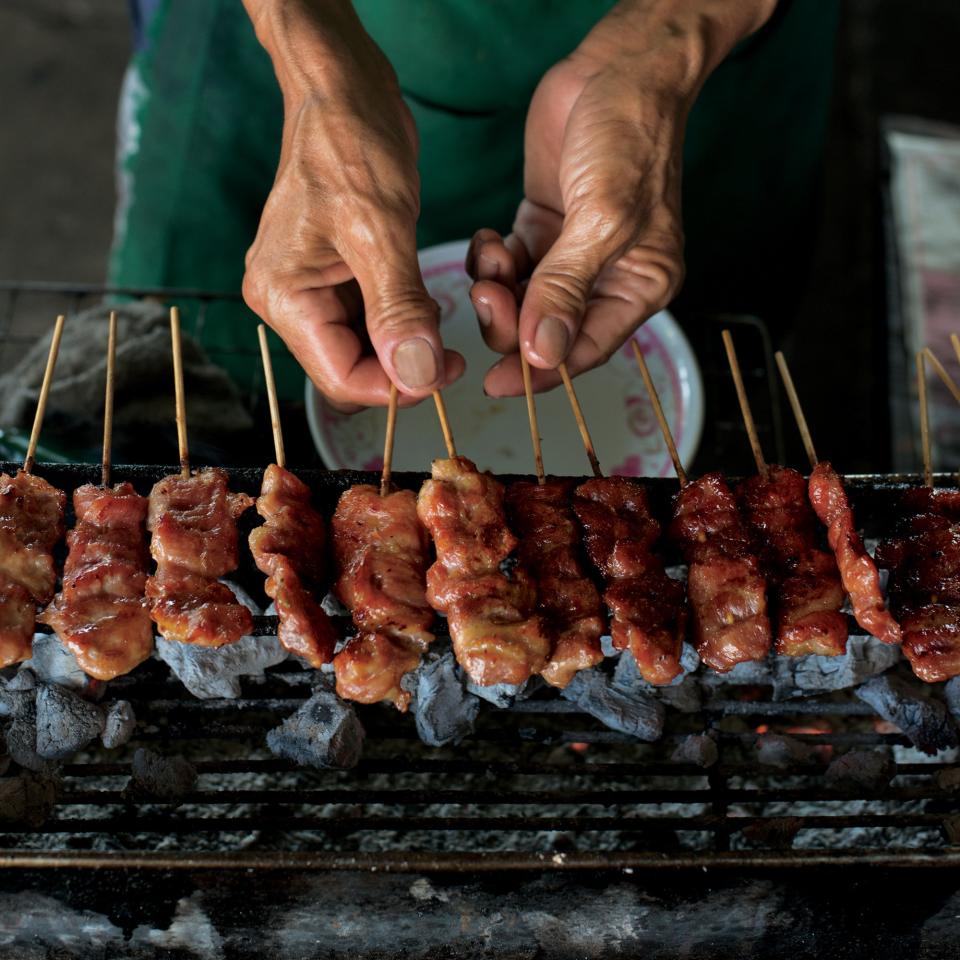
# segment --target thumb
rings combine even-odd
[[[620,256],[628,246],[630,238],[619,217],[615,219],[581,214],[568,214],[559,235],[533,272],[523,299],[519,321],[520,343],[531,364],[540,368],[553,369],[566,359],[576,340],[597,278],[605,267]]]
[[[402,228],[382,228],[364,251],[357,251],[350,266],[359,284],[364,304],[367,332],[383,369],[402,392],[415,396],[425,396],[445,383],[445,355],[439,332],[439,306],[430,296],[424,285],[417,257],[414,226],[404,224]]]

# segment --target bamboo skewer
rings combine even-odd
[[[792,409],[811,468],[816,467],[818,460],[810,432],[786,359],[781,351],[777,351],[775,357],[784,387]]]
[[[111,311],[109,317],[106,376],[104,407],[103,438],[101,464],[101,483],[104,488],[109,487],[111,476],[112,434],[114,399],[115,356],[116,350],[117,316],[115,311]]]
[[[544,484],[545,478],[540,435],[529,364],[521,349],[520,354],[521,365],[531,437],[538,483],[540,485]]]
[[[34,465],[37,446],[59,350],[65,319],[65,315],[59,315],[56,321],[48,354],[47,362],[38,399],[37,407],[23,467],[23,471],[28,474],[32,471]]]
[[[923,351],[918,351],[915,358],[920,419],[921,443],[925,487],[933,487],[933,476],[929,426],[929,416],[926,381],[925,355]]]
[[[594,477],[602,477],[603,475],[584,416],[565,362],[561,362],[557,368],[561,376],[590,464]]]
[[[450,459],[458,457],[444,402],[440,390],[435,390],[433,395],[448,455]]]
[[[645,360],[636,339],[631,339],[631,343],[635,357],[658,423],[673,464],[675,472],[681,487],[686,486],[688,479],[663,410],[662,405]]]
[[[380,489],[380,496],[385,497],[390,491],[393,449],[398,400],[398,390],[395,384],[391,383],[387,416],[383,460]]]
[[[182,363],[182,354],[179,311],[177,307],[170,307],[170,320],[175,387],[176,420],[179,456],[182,479],[189,479],[190,473]]]
[[[960,362],[960,337],[955,333],[950,335],[950,340],[957,358]]]
[[[923,349],[924,358],[928,361],[952,395],[955,400],[960,404],[960,388],[941,362],[929,347]]]
[[[285,468],[285,453],[276,387],[265,324],[258,324],[258,336],[267,392],[275,452],[276,463],[279,468]]]
[[[730,331],[725,329],[722,333],[722,337],[735,386],[742,416],[758,471],[765,480],[768,475],[768,467],[764,457],[755,424],[752,415],[735,349]]]

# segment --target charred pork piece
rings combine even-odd
[[[901,628],[887,609],[881,590],[877,567],[865,548],[855,526],[853,514],[841,479],[828,462],[822,461],[812,471],[808,482],[809,497],[816,514],[827,528],[829,544],[835,555],[843,586],[850,598],[856,622],[870,634],[887,643],[898,643],[901,639]]]
[[[709,473],[683,487],[677,496],[670,532],[689,565],[687,590],[693,622],[695,644],[702,660],[718,672],[726,672],[739,662],[764,659],[770,651],[772,638],[766,600],[766,582],[747,527],[741,516],[732,493],[721,473]]]
[[[611,612],[611,639],[618,650],[630,649],[642,677],[652,684],[669,684],[681,671],[680,658],[686,626],[686,614],[683,585],[666,574],[663,561],[653,548],[660,535],[660,527],[650,514],[646,492],[638,482],[622,477],[593,478],[576,488],[573,506],[584,532],[586,548],[593,564],[605,581],[604,601]]]
[[[256,565],[267,577],[265,588],[267,594],[275,601],[278,619],[278,639],[283,647],[317,668],[333,659],[336,634],[329,618],[321,606],[326,575],[326,533],[323,519],[312,506],[309,488],[288,470],[271,463],[265,471],[256,507],[265,522],[250,533],[249,543]]]
[[[402,676],[416,667],[434,635],[429,631],[435,617],[426,597],[425,580],[430,542],[417,514],[416,497],[411,491],[400,490],[381,496],[376,486],[356,485],[343,493],[330,524],[338,572],[335,591],[351,612],[358,632],[334,658],[337,692],[345,698],[368,704],[389,699],[401,710],[406,710],[411,695],[401,687]]]
[[[475,683],[484,687],[500,683],[518,684],[545,668],[551,645],[547,627],[536,610],[536,583],[520,563],[507,576],[500,567],[517,545],[517,539],[505,523],[503,486],[488,474],[478,472],[474,464],[464,457],[434,460],[431,479],[424,482],[416,504],[421,521],[431,533],[436,549],[437,559],[427,572],[427,596],[433,608],[446,615],[456,659]]]
[[[94,679],[107,680],[125,674],[150,657],[154,647],[153,626],[144,594],[149,558],[145,527],[148,503],[128,482],[110,488],[88,484],[75,489],[73,496],[76,524],[67,536],[69,551],[64,567],[61,591],[39,619],[53,628],[65,645],[73,652],[81,669]]]
[[[541,674],[547,682],[562,689],[578,671],[596,665],[604,658],[599,644],[605,623],[599,593],[584,569],[580,530],[571,506],[573,481],[548,480],[542,484],[531,482],[516,482],[507,487],[506,499],[511,528],[521,537],[517,552],[519,564],[536,578],[538,590],[537,609],[543,617],[553,643],[548,661]]]
[[[807,482],[797,471],[778,466],[770,466],[766,478],[759,474],[742,483],[737,490],[738,501],[753,533],[762,566],[767,574],[776,629],[776,653],[789,656],[838,656],[845,652],[848,633],[846,616],[840,612],[845,596],[834,555],[817,547],[817,520],[807,496]]]
[[[890,571],[888,596],[902,628],[902,648],[917,676],[927,682],[936,682],[960,675],[960,491],[917,488],[906,493],[901,504],[905,515],[898,525],[897,535],[879,545],[876,554],[877,565]]]
[[[219,579],[236,569],[239,559],[239,539],[236,518],[253,504],[253,499],[245,494],[229,492],[227,472],[213,468],[200,470],[187,478],[176,475],[166,477],[153,486],[149,499],[147,527],[152,534],[150,549],[158,568],[146,583],[146,596],[151,603],[150,614],[162,636],[169,640],[216,648],[234,642],[252,632],[253,620],[249,611]]]
[[[64,534],[65,494],[43,479],[20,470],[14,477],[0,473],[0,667],[23,661],[31,656],[37,606],[49,603],[55,593],[56,573],[52,550]]]

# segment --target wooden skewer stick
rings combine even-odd
[[[955,333],[950,335],[950,340],[956,355],[959,362],[960,360],[960,337]]]
[[[960,404],[960,388],[940,361],[929,347],[925,347],[923,351],[925,358],[931,365],[942,381],[951,393],[955,400]]]
[[[395,428],[398,402],[398,390],[395,384],[391,383],[387,415],[387,419],[380,490],[380,496],[384,498],[390,491],[390,487]]]
[[[785,357],[781,351],[777,351],[775,357],[784,387],[792,409],[811,468],[816,467],[818,460],[808,425]]]
[[[267,392],[275,451],[276,465],[281,468],[285,468],[285,453],[276,387],[265,324],[258,324],[258,335]]]
[[[631,343],[640,372],[662,434],[674,466],[675,472],[681,487],[686,486],[688,479],[674,441],[673,435],[665,416],[658,393],[654,384],[645,360],[636,339],[631,339]]]
[[[433,395],[444,438],[448,455],[450,459],[458,457],[444,402],[440,390],[435,390]]]
[[[28,474],[32,471],[34,465],[36,451],[58,354],[65,319],[65,315],[59,315],[56,321],[48,354],[47,362],[38,400],[34,421],[23,466],[23,471]]]
[[[545,476],[542,455],[541,442],[529,363],[521,350],[520,355],[522,372],[531,437],[536,469],[538,484],[543,485],[545,481]]]
[[[188,480],[190,474],[183,375],[179,309],[175,307],[170,307],[170,319],[175,388],[176,420],[181,477]]]
[[[112,431],[114,400],[115,355],[116,351],[117,316],[115,311],[110,311],[109,319],[104,409],[103,438],[101,465],[101,483],[104,488],[109,487],[111,475]]]
[[[603,475],[584,416],[565,362],[561,362],[557,368],[561,376],[590,464],[594,477],[602,477]]]
[[[742,416],[758,471],[765,480],[768,475],[768,470],[750,407],[730,331],[725,329],[722,333],[722,337],[735,386]]]
[[[933,476],[929,426],[929,414],[927,396],[925,359],[923,350],[916,353],[916,366],[918,397],[920,416],[921,445],[923,462],[924,482],[927,487],[933,487]]]

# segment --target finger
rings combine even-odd
[[[470,243],[465,261],[466,272],[474,280],[497,280],[510,288],[516,283],[516,267],[513,255],[498,232],[487,227],[476,232]]]
[[[401,392],[417,397],[424,397],[449,382],[452,371],[446,368],[446,357],[439,333],[439,307],[429,295],[424,285],[417,257],[414,218],[401,214],[379,212],[375,218],[355,217],[342,237],[342,251],[358,282],[363,296],[367,330],[371,343],[388,378],[393,381]]]
[[[488,347],[500,353],[511,353],[518,351],[518,317],[519,309],[515,293],[499,282],[488,280],[480,280],[471,287],[470,295],[479,323],[482,336]]]

